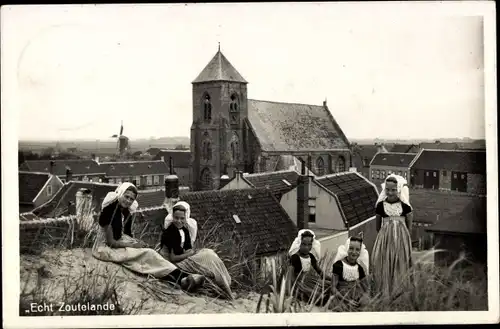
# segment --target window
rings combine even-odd
[[[152,177],[153,176],[149,175],[147,176],[146,177],[146,185],[151,186],[152,184]]]
[[[141,185],[141,176],[137,176],[135,177],[136,185],[136,186]]]
[[[445,178],[447,175],[447,171],[443,171],[442,174]]]
[[[160,179],[161,178],[157,175],[155,175],[154,178],[154,185],[159,185]]]
[[[407,178],[407,172],[403,172],[403,177],[406,178]]]
[[[211,99],[209,95],[207,94],[205,94],[203,102],[204,104],[204,121],[207,122],[211,121],[212,117],[211,114],[213,113],[211,112],[212,108]]]
[[[368,159],[367,158],[363,158],[363,161],[362,162],[364,167],[368,166]]]
[[[238,98],[236,94],[232,94],[231,96],[230,107],[230,111],[233,112],[238,112],[239,109]]]
[[[429,176],[429,172],[426,172],[426,176],[428,177]]]
[[[212,158],[212,153],[211,142],[207,140],[203,142],[202,147],[202,156],[204,160],[211,160]]]
[[[398,175],[401,176],[402,176],[402,172],[400,171],[398,171]]]
[[[457,178],[457,174],[455,174],[457,173],[453,174],[453,177],[456,179]]]
[[[121,178],[117,178],[116,181],[117,184],[121,184],[122,182]]]
[[[461,176],[462,181],[464,178],[465,180],[465,175],[463,173]]]
[[[212,178],[211,174],[210,169],[206,168],[202,170],[201,177],[201,183],[204,188],[211,188],[212,186]]]
[[[316,162],[317,175],[319,176],[323,176],[324,174],[325,169],[324,166],[324,161],[322,157],[319,157]]]
[[[345,165],[346,167],[345,158],[343,156],[339,156],[337,163],[337,172],[345,172]]]
[[[53,186],[49,185],[47,187],[47,194],[48,196],[52,196],[53,190],[52,191],[52,187]]]
[[[89,181],[89,178],[86,176],[85,175],[82,179],[82,181],[86,181],[85,182]]]
[[[386,174],[386,173],[383,169],[381,172],[381,178],[385,178]]]
[[[115,182],[116,181],[112,178],[110,178],[109,181],[110,184],[114,184]]]
[[[436,172],[433,172],[433,177],[436,177]]]

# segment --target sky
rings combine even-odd
[[[7,110],[17,112],[19,140],[106,139],[119,132],[121,119],[124,124],[124,134],[131,138],[189,136],[192,117],[192,82],[215,54],[220,41],[221,51],[248,82],[248,98],[253,99],[320,105],[326,99],[330,110],[348,138],[387,138],[394,139],[462,137],[485,138],[484,93],[483,22],[479,16],[439,15],[421,11],[403,15],[386,6],[369,7],[354,3],[298,4],[249,3],[245,4],[112,5],[32,6],[10,7],[7,13],[2,10],[2,64],[12,68],[4,78],[9,87],[6,96],[10,101]]]

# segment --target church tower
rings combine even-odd
[[[190,166],[193,191],[218,189],[220,182],[221,175],[232,176],[235,170],[244,170],[244,152],[246,141],[246,135],[243,128],[248,115],[247,104],[247,82],[221,52],[219,47],[218,51],[209,63],[192,83],[193,87],[193,118],[190,143],[191,155],[191,161]]]

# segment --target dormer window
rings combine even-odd
[[[207,94],[206,93],[203,100],[204,112],[204,121],[206,122],[210,122],[212,118],[212,108],[211,99],[209,95]]]

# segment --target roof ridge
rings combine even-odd
[[[101,166],[103,164],[121,164],[138,163],[149,163],[154,162],[165,163],[164,161],[160,160],[140,160],[138,161],[127,161],[109,162],[100,162]]]
[[[344,172],[334,173],[321,176],[316,177],[317,180],[323,179],[325,178],[336,177],[351,174],[357,174],[354,172],[346,171]]]
[[[416,155],[419,153],[415,153],[411,152],[413,153],[397,152],[380,152],[375,155],[384,154],[390,154],[405,155]]]
[[[249,101],[265,102],[269,103],[280,104],[299,105],[308,106],[320,107],[324,108],[324,106],[322,105],[318,105],[302,103],[287,102],[273,101],[266,100],[250,99],[246,99]]]
[[[455,149],[451,150],[447,149],[438,149],[426,148],[421,149],[424,151],[449,152],[453,152],[472,153],[486,153],[486,150],[476,149]]]
[[[27,174],[44,175],[48,176],[52,175],[48,172],[40,172],[25,170],[19,170],[18,173]]]
[[[285,169],[276,171],[268,172],[262,172],[249,174],[244,176],[245,177],[257,177],[269,175],[275,174],[286,173],[296,173],[299,175],[300,175],[296,170],[290,169]]]
[[[86,181],[88,182],[82,181],[70,181],[65,184],[65,185],[76,184],[88,184],[92,185],[109,186],[118,186],[118,184],[107,183],[101,182],[94,182]]]

